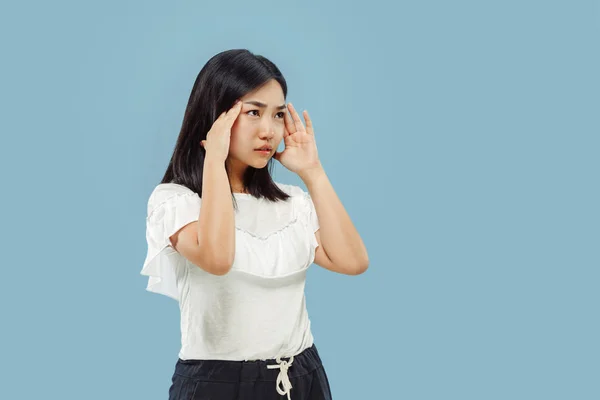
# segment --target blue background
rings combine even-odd
[[[326,365],[335,399],[474,399],[600,399],[599,373],[600,193],[600,5],[598,1],[496,1],[344,2],[42,1],[3,3],[0,10],[1,74],[2,265],[1,399],[165,399],[179,348],[179,309],[174,300],[145,291],[146,277],[139,275],[146,253],[145,222],[147,198],[167,167],[194,79],[205,62],[216,53],[231,48],[245,48],[274,60],[289,81],[289,101],[311,113],[323,166],[369,250],[370,270],[358,277],[342,276],[312,265],[306,289],[314,336]],[[301,179],[277,164],[275,180],[302,185]]]

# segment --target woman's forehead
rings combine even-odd
[[[246,102],[251,101],[255,101],[260,103],[265,104],[269,107],[278,107],[286,102],[283,94],[283,90],[277,81],[271,80],[271,81],[251,92],[241,97],[242,101]]]

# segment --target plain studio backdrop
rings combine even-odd
[[[165,172],[193,82],[204,63],[219,51],[243,47],[274,60],[289,82],[289,101],[313,117],[319,154],[328,176],[366,244],[370,259],[369,271],[360,276],[343,276],[311,265],[306,290],[313,332],[329,375],[335,400],[398,399],[416,400],[599,399],[600,214],[600,6],[598,1],[459,1],[346,2],[60,1],[4,2],[0,9],[1,72],[0,76],[2,203],[2,306],[0,399],[166,399],[180,344],[179,309],[174,300],[145,291],[147,278],[139,274],[146,254],[145,225],[147,197]],[[275,180],[304,186],[299,178],[276,161]]]

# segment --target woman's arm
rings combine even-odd
[[[320,228],[315,234],[319,246],[316,251],[315,258],[315,264],[338,273],[350,275],[357,275],[365,272],[369,264],[367,250],[360,236],[337,195],[322,166],[321,167],[301,172],[299,175],[305,184],[312,199],[316,210]]]
[[[202,195],[202,201],[198,221],[187,225],[170,238],[175,249],[193,263],[208,272],[217,275],[223,275],[229,272],[233,263],[235,251],[235,233],[234,214],[230,188],[226,170],[223,162],[214,160],[207,156],[204,161]]]

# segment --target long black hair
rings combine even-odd
[[[285,98],[287,94],[287,84],[281,72],[275,64],[261,55],[256,55],[245,49],[232,49],[217,54],[210,59],[200,71],[193,86],[185,112],[180,132],[170,161],[161,183],[176,183],[187,187],[202,197],[203,168],[206,151],[200,144],[207,136],[208,132],[219,115],[232,107],[237,99],[258,88],[274,78],[280,85]],[[266,166],[258,169],[248,165],[243,177],[243,187],[254,197],[262,197],[272,201],[285,200],[290,196],[276,185],[271,176],[274,161],[272,157]],[[235,207],[235,198],[232,190],[232,197]]]

